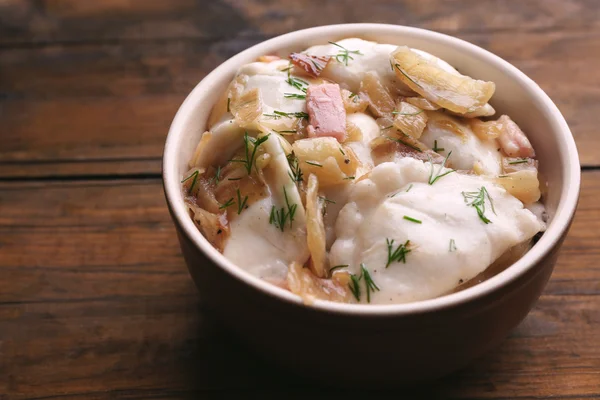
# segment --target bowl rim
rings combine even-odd
[[[315,310],[348,315],[375,316],[397,316],[424,313],[445,309],[472,301],[489,294],[514,281],[536,266],[558,243],[568,229],[575,212],[579,196],[581,174],[578,153],[573,136],[564,118],[557,107],[545,92],[532,80],[514,66],[498,56],[480,47],[455,37],[424,29],[398,25],[366,23],[318,26],[291,32],[261,42],[235,55],[217,67],[196,85],[179,108],[170,127],[164,148],[162,177],[166,199],[174,222],[199,251],[220,268],[236,279],[276,300],[293,305],[304,305],[300,297],[284,289],[256,277],[229,261],[208,242],[193,223],[181,198],[180,179],[177,166],[178,148],[184,129],[185,121],[202,99],[205,91],[213,81],[224,74],[233,74],[242,64],[242,60],[250,54],[269,54],[280,48],[289,47],[302,38],[318,36],[326,37],[346,37],[370,35],[394,35],[411,36],[451,46],[473,54],[483,60],[500,68],[511,78],[520,82],[540,104],[558,136],[559,147],[558,154],[562,161],[564,178],[558,206],[552,222],[540,240],[522,257],[503,271],[479,284],[461,291],[432,299],[400,304],[348,304],[317,300],[310,307]]]

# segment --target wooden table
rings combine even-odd
[[[370,398],[368,393],[309,386],[265,363],[223,332],[200,302],[184,264],[162,194],[160,166],[163,143],[170,123],[183,98],[204,75],[231,55],[269,37],[299,28],[341,22],[381,22],[413,25],[448,33],[479,45],[512,62],[540,84],[558,104],[576,136],[583,166],[583,184],[579,211],[549,285],[533,311],[502,346],[460,372],[432,384],[407,390],[415,395],[463,398],[600,398],[600,205],[600,143],[597,126],[600,116],[600,3],[594,0],[485,1],[391,0],[380,1],[138,0],[83,1],[77,0],[2,0],[0,10],[0,398],[248,398]],[[395,390],[394,397],[408,391]]]

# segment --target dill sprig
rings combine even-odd
[[[527,163],[529,159],[525,158],[520,160],[509,162],[507,163],[510,165],[519,164],[523,163]]]
[[[190,179],[193,179],[191,184],[188,190],[188,193],[191,193],[197,182],[199,172],[200,171],[196,170],[186,178],[181,181],[181,183],[185,183],[186,182]]]
[[[344,178],[342,179],[344,180],[354,180],[355,178],[355,176],[348,176]]]
[[[434,166],[430,159],[431,168],[430,173],[429,179],[428,181],[429,185],[433,185],[436,181],[449,174],[453,172],[455,172],[455,170],[451,170],[446,172],[442,174],[440,174],[442,170],[445,166],[447,162],[448,159],[452,153],[452,151],[450,151],[444,160],[443,164],[441,165],[440,166],[436,173],[434,175]]]
[[[404,72],[398,63],[397,62],[394,66],[397,68],[400,73],[414,84],[419,87],[422,88],[422,86],[415,81]]]
[[[437,145],[437,140],[434,140],[434,145],[432,149],[434,152],[438,152],[446,150],[443,148],[438,148]]]
[[[285,228],[287,221],[289,221],[290,229],[292,226],[297,208],[297,204],[290,205],[289,201],[285,187],[283,188],[286,205],[286,207],[282,207],[279,209],[277,209],[274,204],[271,209],[269,223],[272,224],[283,232]]]
[[[346,154],[342,148],[340,146],[339,150],[341,154],[345,156]]]
[[[329,271],[331,273],[335,270],[343,268],[346,268],[350,266],[348,265],[337,265],[335,266],[330,268]]]
[[[232,197],[225,203],[219,206],[219,209],[224,209],[229,207],[235,204],[234,198]]]
[[[351,92],[349,96],[349,99],[352,99],[353,103],[358,103],[356,102],[360,101],[360,97],[357,93],[353,93]]]
[[[309,83],[299,78],[298,78],[291,76],[291,62],[290,64],[290,68],[287,69],[287,78],[286,83],[300,91],[306,94]]]
[[[422,224],[422,221],[406,215],[404,215],[403,218],[404,219],[414,223],[421,224]]]
[[[227,112],[230,112],[230,106],[231,98],[228,97],[227,100]]]
[[[274,110],[272,114],[263,114],[264,116],[276,119],[281,119],[282,117],[291,118],[308,118],[309,116],[307,113],[303,112],[293,112],[289,113],[276,110]]]
[[[320,167],[321,167],[322,169],[323,165],[316,162],[310,161],[305,161],[305,163],[313,166]]]
[[[303,179],[303,173],[299,165],[299,161],[294,152],[293,152],[286,156],[286,157],[291,170],[288,174],[292,180],[292,181],[297,182],[301,182]]]
[[[338,54],[332,56],[339,62],[342,63],[346,66],[348,66],[348,61],[350,60],[354,60],[354,57],[351,56],[351,54],[358,55],[364,55],[358,50],[349,50],[346,48],[334,42],[329,41],[328,44],[329,43],[336,46],[342,50],[338,50]]]
[[[449,252],[453,252],[457,250],[456,244],[454,239],[450,239],[449,246]]]
[[[304,100],[306,99],[306,95],[304,94],[286,93],[284,93],[284,98],[291,98],[300,100]]]
[[[493,204],[493,202],[485,186],[482,186],[478,191],[472,192],[462,192],[464,199],[466,204],[475,208],[480,219],[486,224],[493,223],[485,215],[486,209],[485,204],[486,197],[494,214],[496,214]]]
[[[393,249],[394,244],[394,240],[389,240],[391,239],[386,238],[386,242],[388,250],[388,259],[386,265],[387,269],[391,263],[396,262],[401,262],[406,263],[406,256],[411,250],[407,248],[411,241],[408,240],[404,243],[397,246],[395,250]]]
[[[249,176],[251,174],[253,163],[255,166],[255,159],[258,148],[263,143],[268,140],[269,134],[260,138],[256,139],[248,135],[247,130],[244,135],[245,155],[245,159],[241,160],[235,159],[229,160],[232,162],[238,162],[243,164]],[[249,148],[253,147],[251,151]]]
[[[210,183],[214,182],[216,186],[217,185],[218,185],[220,181],[221,168],[219,165],[216,170],[215,176],[212,178],[211,179],[209,183]]]
[[[238,211],[238,215],[242,213],[241,212],[244,208],[245,207],[248,200],[248,196],[246,195],[242,200],[241,194],[239,188],[237,190],[237,197]]]
[[[407,192],[408,192],[412,189],[413,185],[414,184],[410,184],[406,191]]]
[[[354,274],[350,274],[351,283],[349,283],[349,287],[356,300],[360,302],[361,293],[360,282],[363,278],[365,282],[365,286],[367,297],[367,302],[370,303],[371,293],[375,291],[379,291],[380,289],[373,280],[369,272],[364,263],[360,264],[361,269],[361,273],[359,277]]]

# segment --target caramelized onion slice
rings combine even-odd
[[[344,284],[344,279],[340,276],[341,272],[336,273],[333,279],[322,279],[315,276],[310,270],[297,263],[292,263],[289,267],[287,277],[287,283],[290,291],[295,294],[301,297],[305,304],[311,305],[316,300],[325,300],[337,302],[342,302],[346,303],[351,301],[351,295],[348,288],[348,284]]]
[[[186,201],[186,205],[191,212],[193,220],[205,238],[216,248],[221,252],[223,251],[226,240],[229,236],[229,226],[225,213],[218,214],[212,213],[190,202]]]
[[[332,57],[325,57],[310,55],[302,53],[291,53],[289,57],[292,63],[297,67],[301,69],[309,75],[313,77],[318,77],[323,69],[327,66],[331,58]]]
[[[306,194],[307,237],[307,242],[311,257],[310,267],[315,276],[322,278],[326,277],[328,269],[327,255],[326,250],[326,236],[323,219],[323,206],[322,202],[319,198],[318,193],[319,188],[318,179],[315,174],[310,174],[308,180]]]
[[[420,138],[427,124],[427,115],[424,111],[409,103],[405,102],[399,102],[394,113],[393,111],[394,119],[393,124],[395,128],[408,135],[416,139]]]
[[[348,91],[350,90],[342,89],[341,93],[345,109],[347,114],[364,112],[367,108],[369,104],[364,96],[362,98],[359,94]]]
[[[257,123],[262,114],[262,101],[259,89],[255,87],[255,89],[245,92],[230,103],[230,110],[234,116],[236,122],[241,128],[250,129],[257,129]]]
[[[394,109],[395,105],[394,101],[387,89],[383,86],[375,72],[367,72],[363,78],[360,85],[359,95],[364,98],[368,103],[370,111],[377,117],[389,116]]]
[[[391,61],[397,77],[413,90],[425,98],[438,105],[451,111],[462,114],[474,112],[485,105],[494,93],[495,83],[477,80],[458,74],[454,74],[447,71],[405,46],[400,46],[391,54]]]
[[[525,204],[530,204],[539,200],[541,196],[537,171],[532,169],[527,169],[499,176],[496,180],[497,183],[501,185],[512,195]]]
[[[294,142],[292,146],[294,153],[299,161],[299,166],[303,172],[305,181],[310,174],[316,174],[321,188],[346,182],[349,178],[354,176],[357,168],[361,164],[354,153],[349,147],[342,145],[333,137],[320,137],[316,138],[302,139]]]

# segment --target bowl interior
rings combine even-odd
[[[290,33],[259,44],[231,58],[212,72],[193,90],[179,110],[172,124],[165,149],[163,172],[166,195],[174,216],[187,235],[214,261],[248,283],[277,296],[296,301],[290,293],[261,281],[231,264],[206,241],[192,223],[185,210],[179,182],[188,169],[187,164],[205,128],[212,106],[227,87],[239,66],[253,61],[260,55],[275,54],[285,57],[292,51],[302,50],[310,46],[349,37],[358,37],[383,43],[399,44],[421,49],[445,60],[467,76],[496,82],[496,91],[491,102],[497,112],[496,117],[506,113],[526,132],[536,151],[540,166],[540,175],[546,179],[547,190],[544,200],[550,219],[547,231],[537,244],[523,258],[503,272],[476,286],[454,294],[416,303],[397,305],[367,306],[320,303],[316,306],[341,311],[358,310],[363,307],[365,312],[389,310],[406,311],[439,307],[478,296],[495,287],[516,278],[551,249],[564,231],[573,215],[578,197],[580,173],[578,155],[570,130],[556,106],[536,84],[516,68],[498,57],[476,46],[452,37],[421,29],[379,24],[351,24],[320,27]]]

